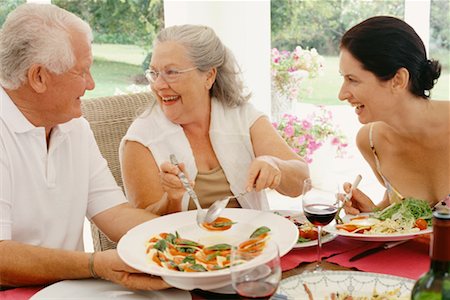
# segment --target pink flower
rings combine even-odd
[[[312,162],[314,152],[318,150],[325,142],[329,142],[336,150],[336,157],[343,157],[346,153],[343,149],[348,145],[344,136],[339,129],[334,126],[332,122],[332,115],[326,108],[322,106],[319,111],[310,115],[305,118],[301,119],[294,115],[288,114],[284,114],[280,121],[272,123],[291,148],[292,151],[303,157],[308,163]]]
[[[331,144],[334,145],[339,145],[340,143],[340,139],[337,137],[335,137],[331,140]]]
[[[285,133],[287,137],[292,137],[294,133],[295,130],[294,130],[293,126],[286,126],[284,129],[284,133]]]
[[[302,125],[305,130],[309,130],[312,126],[311,122],[310,122],[307,120],[303,120],[302,123]]]

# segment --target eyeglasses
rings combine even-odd
[[[181,74],[197,69],[197,67],[192,67],[187,69],[182,70],[170,69],[161,71],[157,71],[149,69],[148,68],[145,72],[145,76],[147,80],[148,80],[150,84],[154,84],[160,75],[164,80],[164,81],[168,83],[172,83],[178,80]]]

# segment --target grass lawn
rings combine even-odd
[[[125,91],[127,87],[134,83],[134,78],[139,75],[143,74],[142,67],[133,64],[110,61],[100,59],[95,57],[91,71],[97,87],[91,91],[86,91],[84,98],[90,98],[115,95],[116,87],[123,91]]]
[[[143,72],[141,65],[146,55],[146,51],[138,46],[130,45],[100,44],[93,44],[94,63],[91,70],[97,87],[92,91],[86,91],[85,98],[89,98],[114,95],[117,87],[124,92],[128,86],[134,83],[136,76],[142,76]],[[317,78],[304,80],[304,87],[312,87],[312,92],[309,96],[305,96],[302,102],[307,103],[331,105],[345,104],[338,100],[338,93],[342,83],[342,78],[339,73],[338,68],[338,57],[334,56],[332,57],[325,57],[325,71],[323,75]],[[441,76],[432,91],[432,98],[437,99],[446,100],[450,99],[449,76],[449,63],[441,60],[446,56],[439,57],[442,62],[444,67]]]
[[[126,63],[135,65],[140,66],[144,60],[147,54],[145,50],[138,46],[134,45],[107,44],[106,44],[92,44],[92,50],[94,57],[99,58],[106,60]]]

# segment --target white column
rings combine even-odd
[[[251,102],[260,110],[270,116],[270,43],[271,32],[270,21],[270,0],[248,1],[186,1],[164,0],[165,26],[188,24],[202,24],[213,28],[222,41],[234,54],[242,70],[245,84],[253,94]]]
[[[430,29],[430,0],[405,0],[405,10],[404,21],[411,25],[421,38],[425,46],[426,51],[428,57],[429,53]]]

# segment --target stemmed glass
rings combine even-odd
[[[280,263],[279,250],[277,244],[271,240],[267,240],[264,248],[262,252],[255,252],[239,249],[239,247],[233,247],[231,253],[230,264],[231,279],[232,285],[235,291],[244,299],[269,299],[277,290],[281,277],[282,272]]]
[[[314,271],[321,271],[321,252],[322,244],[321,240],[322,234],[322,227],[330,223],[334,219],[338,209],[339,185],[336,181],[331,180],[326,182],[315,183],[309,178],[304,181],[302,201],[303,210],[306,217],[313,225],[317,226],[318,230],[317,262]]]

